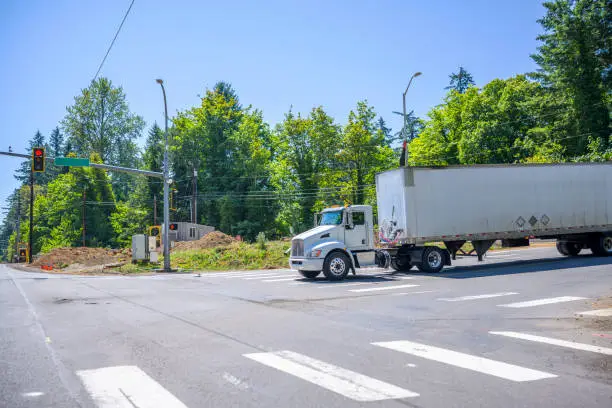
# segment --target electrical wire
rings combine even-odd
[[[123,18],[119,27],[116,32],[114,37],[106,53],[99,66],[97,71],[92,80],[93,83],[97,78],[110,52],[120,32],[127,17],[130,12],[135,1],[136,0],[132,0],[130,5]]]

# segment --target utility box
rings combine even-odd
[[[149,253],[150,255],[149,246],[149,239],[148,235],[144,234],[138,234],[132,236],[132,261],[134,262],[140,260],[149,260]]]
[[[173,230],[168,231],[169,239],[171,244],[176,241],[191,241],[198,240],[207,234],[215,230],[215,228],[211,226],[202,225],[193,223],[181,222],[175,222],[177,228],[174,232]],[[162,224],[161,228],[162,238],[164,229]]]

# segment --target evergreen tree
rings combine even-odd
[[[453,73],[449,76],[450,80],[450,84],[444,89],[452,89],[460,93],[464,93],[468,88],[470,86],[474,85],[475,83],[471,74],[464,69],[460,65],[458,73]]]
[[[557,99],[567,99],[571,108],[572,122],[568,131],[575,136],[570,152],[576,156],[586,153],[590,139],[599,151],[605,149],[609,142],[610,130],[610,116],[607,104],[611,89],[612,65],[611,61],[612,11],[609,0],[556,0],[543,3],[547,14],[539,21],[545,32],[537,38],[542,44],[533,58],[540,68],[534,75],[556,95]]]

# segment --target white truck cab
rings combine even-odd
[[[294,237],[292,241],[291,254],[289,261],[290,267],[299,271],[304,277],[312,279],[319,275],[322,271],[329,280],[342,280],[352,270],[355,274],[355,268],[375,265],[376,254],[375,250],[372,207],[367,205],[355,205],[344,207],[337,206],[324,209],[321,213],[315,215],[315,227]]]

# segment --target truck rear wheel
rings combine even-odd
[[[583,247],[579,244],[571,242],[563,241],[557,241],[556,246],[558,252],[565,256],[577,256],[580,252],[582,248]]]
[[[393,258],[390,263],[391,268],[395,270],[395,271],[404,272],[408,271],[412,269],[413,265],[411,265],[407,259],[403,258]]]
[[[599,256],[612,256],[612,235],[602,235],[597,236],[593,237],[589,245],[590,248],[594,255]]]
[[[320,271],[301,271],[300,269],[299,273],[305,278],[310,279],[314,279],[322,272]]]
[[[445,256],[441,249],[435,246],[429,246],[424,249],[422,256],[422,261],[420,265],[418,265],[418,269],[423,272],[434,273],[438,273],[443,269],[444,265],[444,260]]]
[[[336,281],[343,280],[346,276],[352,267],[349,259],[343,252],[335,251],[327,256],[324,262],[323,268],[323,272],[327,279],[331,281]]]

